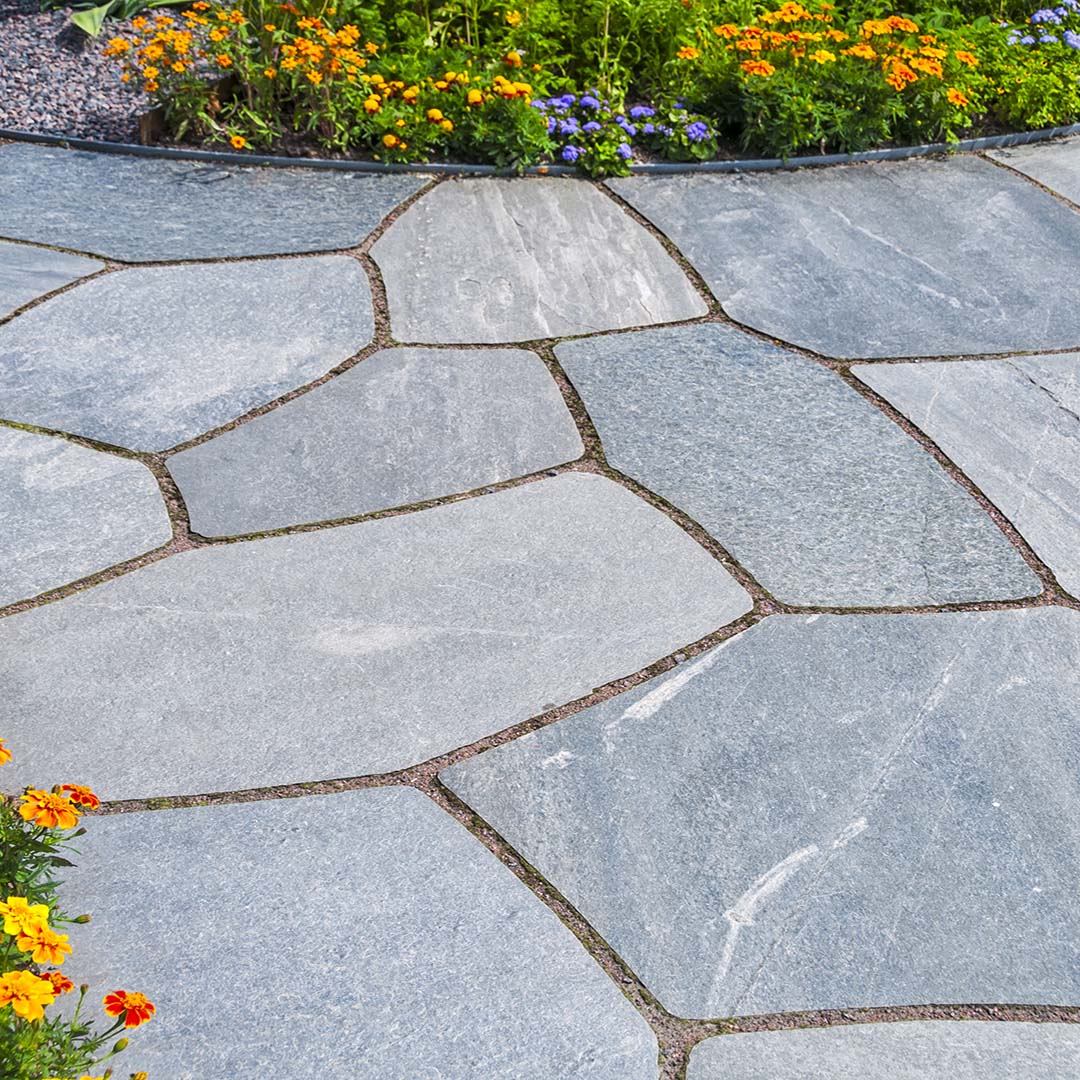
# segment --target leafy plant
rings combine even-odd
[[[70,842],[85,832],[78,824],[84,809],[95,809],[100,801],[88,787],[65,783],[49,791],[27,788],[21,796],[0,796],[0,939],[0,1074],[7,1080],[36,1080],[80,1077],[84,1080],[104,1080],[112,1074],[108,1068],[102,1077],[89,1077],[88,1072],[122,1052],[129,1044],[122,1031],[139,1026],[153,1015],[156,1009],[143,995],[119,990],[104,997],[103,1006],[112,1023],[100,1032],[82,1013],[89,987],[80,987],[76,1005],[71,1012],[46,1013],[57,1000],[74,990],[74,984],[59,970],[72,950],[62,926],[89,922],[89,916],[69,917],[57,904],[58,872],[72,864],[65,855],[75,851]],[[0,765],[11,761],[11,753],[0,740]],[[147,1073],[136,1073],[131,1080],[147,1080]]]

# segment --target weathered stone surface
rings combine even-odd
[[[310,252],[357,246],[396,205],[422,188],[429,177],[409,175],[378,176],[306,169],[244,168],[11,144],[0,148],[0,236],[91,252],[124,261],[159,261]]]
[[[812,361],[722,325],[697,325],[580,340],[559,345],[556,352],[594,420],[610,463],[678,506],[708,529],[779,599],[796,604],[897,606],[1034,595],[1042,589],[1036,576],[978,505],[904,432],[833,373]]]
[[[92,928],[78,928],[66,973],[90,984],[92,1002],[119,985],[144,991],[158,1007],[154,1021],[137,1034],[138,1068],[175,1080],[282,1075],[294,1080],[345,1080],[361,1076],[392,1080],[512,1080],[523,1077],[653,1080],[658,1048],[647,1024],[559,920],[461,826],[413,789],[380,789],[298,799],[112,816],[93,820],[80,846],[82,867],[64,888],[73,910],[93,912]]]
[[[850,1080],[1071,1080],[1080,1074],[1080,1025],[1061,1023],[950,1021],[924,1021],[753,1033],[709,1039],[694,1048],[687,1080]]]
[[[1072,593],[1080,595],[1080,353],[986,361],[856,366],[855,373],[926,432],[1005,514]]]
[[[924,356],[1076,347],[1080,342],[1080,215],[1020,178],[976,157],[959,156],[946,160],[918,160],[786,173],[627,178],[610,181],[611,186],[664,231],[693,263],[732,318],[792,343],[836,357]]]
[[[369,286],[359,262],[342,255],[315,258],[126,269],[94,280],[34,308],[0,328],[0,402],[6,418],[80,434],[138,450],[161,450],[214,428],[328,371],[371,341],[374,328]]]
[[[424,343],[511,342],[673,321],[702,315],[708,310],[678,266],[650,234],[591,185],[583,181],[474,179],[441,183],[397,219],[371,249],[386,283],[393,333],[398,340]]]
[[[0,605],[9,604],[79,579],[164,544],[171,538],[171,526],[155,478],[142,464],[82,447],[62,439],[0,427]]]
[[[538,356],[522,350],[448,350],[403,348],[382,351],[318,388],[261,417],[170,458],[168,465],[184,496],[194,530],[207,535],[253,532],[297,523],[338,518],[469,490],[575,459],[584,451],[578,432],[557,387]]]
[[[204,792],[381,772],[418,762],[513,724],[646,665],[748,611],[749,600],[722,568],[666,517],[609,480],[594,475],[568,474],[486,496],[385,520],[185,552],[63,601],[0,621],[0,683],[5,689],[5,733],[19,749],[10,784],[76,775],[110,798]]]
[[[1028,176],[1075,203],[1080,203],[1080,137],[1049,142],[988,151],[987,155]]]
[[[0,318],[7,316],[18,308],[44,294],[59,288],[102,268],[102,264],[86,258],[56,251],[0,241]]]
[[[672,1011],[689,1016],[747,1015],[791,1010],[956,1002],[1080,1004],[1080,916],[1074,889],[1080,839],[1075,763],[1080,755],[1080,614],[1059,607],[1013,611],[922,615],[774,616],[665,677],[443,771],[442,778],[571,901]]]

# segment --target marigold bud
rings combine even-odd
[[[85,913],[76,917],[71,921],[77,924],[87,924],[91,922],[91,914]]]
[[[129,1044],[129,1040],[126,1038],[121,1038],[114,1044],[113,1051],[115,1053],[119,1053],[125,1050]]]

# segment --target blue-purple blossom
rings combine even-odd
[[[580,125],[576,118],[570,117],[559,122],[558,126],[559,134],[564,135],[574,135],[578,133],[580,129]]]
[[[531,107],[541,112],[542,113],[547,111],[547,103],[540,99],[534,99],[531,103]]]
[[[1080,50],[1080,34],[1070,30],[1066,30],[1063,35],[1064,43],[1070,48],[1074,50]]]
[[[571,93],[563,94],[559,100],[563,106],[568,107],[572,106],[576,101],[577,99],[575,95]]]
[[[1030,35],[1026,35],[1020,39],[1020,44],[1027,45],[1031,45],[1035,44],[1035,38]]]
[[[652,135],[655,131],[655,125],[651,123],[646,123],[642,129],[643,133],[647,135]]]
[[[596,97],[589,95],[583,95],[580,100],[580,105],[586,108],[595,109],[600,107],[600,101]]]
[[[558,124],[557,120],[553,117],[549,117],[547,121],[547,128],[548,134],[553,134],[557,128]]]
[[[649,106],[639,105],[631,108],[629,114],[631,118],[635,120],[655,116],[655,110]]]
[[[587,121],[582,127],[582,131],[591,134],[602,130],[602,124],[596,121]]]
[[[1049,9],[1041,9],[1032,14],[1029,21],[1033,24],[1051,23],[1056,24],[1061,24],[1061,18],[1053,11]]]
[[[630,145],[625,142],[619,144],[616,149],[616,153],[621,159],[626,160],[632,157],[632,151]]]
[[[637,134],[637,127],[624,119],[621,121],[617,121],[618,125],[626,134],[632,138]]]
[[[561,155],[562,159],[570,163],[576,162],[583,152],[580,148],[568,143],[562,150]]]
[[[695,142],[703,141],[709,137],[709,128],[703,121],[695,121],[685,127],[684,132],[688,140]]]

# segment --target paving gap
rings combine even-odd
[[[1040,181],[1005,162],[989,156],[985,151],[980,151],[974,155],[1010,174],[1018,177],[1059,201],[1069,208],[1074,211],[1080,211],[1080,206],[1065,196],[1044,184]]]
[[[0,317],[0,328],[18,317],[64,293],[72,290],[83,284],[110,274],[121,268],[119,264],[111,263],[98,256],[84,256],[92,258],[104,264],[99,270],[89,273],[51,291],[40,295],[32,299],[5,316]],[[62,250],[51,248],[47,250]],[[70,252],[61,252],[66,254]]]

